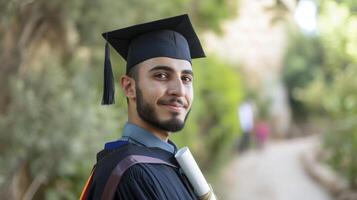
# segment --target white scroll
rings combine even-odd
[[[209,185],[203,175],[200,169],[192,155],[188,147],[183,147],[176,153],[175,157],[180,166],[189,180],[193,187],[196,194],[200,197],[204,196],[211,192],[213,194],[211,195],[210,196],[210,200],[216,200],[215,196]]]

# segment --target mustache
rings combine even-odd
[[[173,98],[159,100],[158,103],[161,104],[167,105],[168,104],[179,104],[180,106],[187,107],[187,103],[182,100],[183,99],[173,97]]]

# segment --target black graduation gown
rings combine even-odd
[[[97,162],[93,176],[93,180],[90,186],[87,200],[100,200],[107,180],[117,163],[129,155],[142,155],[157,158],[176,166],[177,168],[162,164],[139,163],[128,168],[123,175],[116,189],[114,196],[114,200],[194,200],[198,199],[195,195],[192,187],[185,176],[178,167],[178,164],[173,154],[159,148],[154,148],[144,147],[128,143],[113,150],[104,150],[97,154]]]

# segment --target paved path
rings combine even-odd
[[[232,162],[223,172],[222,180],[219,188],[221,199],[228,200],[312,200],[328,200],[332,199],[327,194],[325,190],[318,185],[306,174],[301,165],[299,160],[299,156],[302,151],[312,149],[316,142],[316,138],[312,137],[290,140],[282,142],[272,142],[267,145],[265,149],[259,152],[255,151],[248,152],[233,160]]]

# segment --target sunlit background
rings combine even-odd
[[[70,1],[50,0],[8,0],[0,3],[0,199],[28,200],[33,199],[77,199],[96,159],[96,153],[102,149],[105,142],[119,139],[122,128],[127,119],[125,98],[117,85],[115,106],[101,106],[102,76],[104,57],[104,40],[100,33],[134,24],[186,13],[190,15],[207,55],[205,59],[198,59],[193,62],[195,95],[193,109],[184,130],[173,135],[173,139],[180,147],[189,146],[218,197],[223,200],[314,200],[357,200],[357,1],[353,0],[122,0],[76,0]],[[111,55],[116,81],[125,72],[125,63],[113,49]]]

